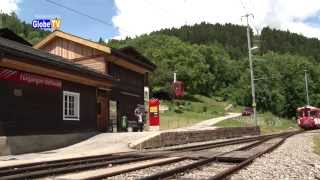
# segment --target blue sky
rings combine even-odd
[[[7,13],[16,12],[21,19],[29,23],[35,18],[56,17],[62,18],[62,25],[61,30],[92,40],[97,40],[101,37],[106,40],[112,38],[124,38],[128,36],[133,37],[165,28],[179,27],[186,24],[191,25],[205,21],[211,23],[229,23],[245,25],[245,21],[241,21],[241,16],[247,13],[254,13],[254,19],[250,19],[250,26],[259,32],[262,28],[267,26],[282,30],[287,30],[310,37],[315,37],[320,39],[320,0],[212,0],[51,0],[58,3],[102,20],[109,23],[109,25],[103,24],[50,3],[45,0],[1,0],[0,6],[0,10]]]
[[[314,27],[316,28],[320,28],[320,10],[312,16],[309,17],[304,20],[305,23],[309,24],[309,25]]]
[[[18,17],[26,22],[31,23],[33,19],[44,17],[57,17],[61,18],[61,30],[67,32],[71,33],[75,35],[83,37],[88,39],[97,40],[101,37],[104,39],[108,39],[118,35],[117,29],[112,25],[112,18],[116,12],[116,8],[113,0],[79,0],[75,1],[65,0],[53,0],[56,2],[65,6],[70,7],[77,10],[110,23],[110,25],[106,25],[98,22],[86,17],[60,7],[50,3],[45,0],[24,0],[19,3]]]

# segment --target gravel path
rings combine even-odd
[[[314,153],[313,152],[313,143],[312,139],[314,135],[320,135],[320,130],[315,130],[296,135],[286,140],[287,141],[271,153],[265,155],[256,160],[250,165],[245,169],[240,171],[236,174],[231,177],[232,180],[245,180],[249,179],[270,180],[276,179],[277,180],[320,180],[320,156]]]

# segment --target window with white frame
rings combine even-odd
[[[80,94],[78,93],[66,91],[64,91],[63,94],[63,120],[80,120]]]

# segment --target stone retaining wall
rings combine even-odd
[[[133,144],[131,144],[131,148],[139,149],[142,148],[156,148],[168,146],[185,144],[189,143],[198,142],[209,141],[218,139],[233,138],[244,136],[255,135],[259,135],[260,133],[260,128],[258,127],[235,127],[233,128],[220,128],[213,130],[183,131],[167,132],[163,132],[158,135],[139,143]]]

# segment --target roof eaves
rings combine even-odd
[[[134,48],[135,47],[129,46],[128,46],[118,49],[126,54],[126,51],[131,51],[137,55],[138,57],[135,58],[138,59],[142,61],[147,64],[152,65],[150,66],[155,66],[155,67],[157,66],[153,63],[146,57]]]
[[[64,39],[65,39],[81,44],[81,45],[90,47],[109,54],[111,53],[111,48],[100,44],[96,42],[71,34],[59,30],[55,30],[54,32],[50,34],[42,40],[32,47],[38,49],[44,46],[48,43],[53,39],[57,37]]]
[[[11,40],[5,39],[0,37],[1,42],[7,41],[8,44],[12,43],[12,46],[5,45],[0,43],[0,46],[1,50],[14,56],[25,57],[32,59],[39,60],[37,61],[41,62],[59,67],[70,70],[79,72],[83,74],[89,75],[101,78],[112,80],[115,80],[109,75],[103,74],[92,69],[76,63],[70,62],[66,60],[61,57],[51,54],[41,50],[35,49],[31,47],[15,42]],[[23,48],[21,49],[17,48],[19,47]],[[26,51],[29,50],[31,51]]]
[[[111,50],[111,54],[113,54],[122,58],[130,60],[130,62],[134,63],[143,67],[149,70],[154,71],[156,69],[156,65],[152,64],[145,63],[130,56],[117,49],[113,48]]]

